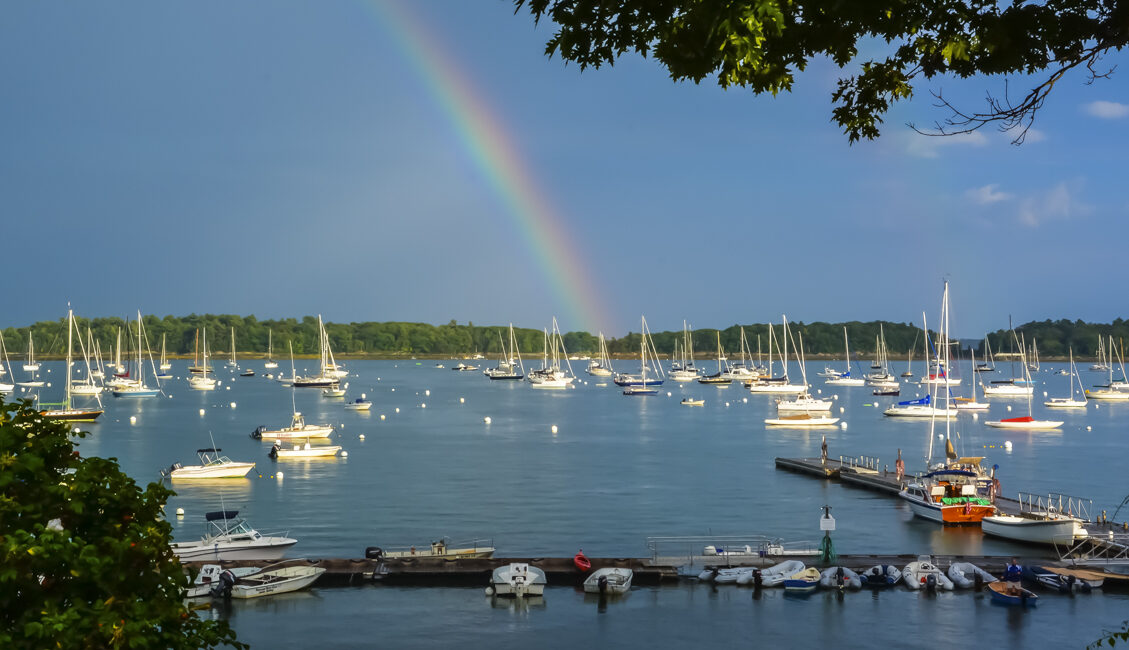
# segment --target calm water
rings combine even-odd
[[[343,400],[324,399],[315,388],[292,392],[307,421],[339,424],[334,440],[348,451],[347,459],[274,462],[267,457],[268,445],[247,436],[259,424],[286,425],[291,411],[292,390],[264,378],[240,378],[220,368],[221,389],[210,393],[187,389],[184,362],[175,363],[166,398],[143,400],[105,398],[107,412],[79,448],[87,455],[113,456],[141,483],[157,479],[160,468],[195,460],[195,449],[211,446],[210,434],[229,457],[259,464],[248,480],[181,486],[167,509],[184,508],[187,516],[173,522],[178,539],[198,537],[207,510],[238,509],[262,532],[287,531],[300,541],[290,555],[312,557],[361,557],[365,546],[422,545],[441,536],[493,538],[500,555],[570,555],[581,547],[591,556],[647,556],[646,536],[760,533],[792,540],[817,540],[820,505],[830,504],[839,524],[834,539],[839,553],[1007,553],[1025,550],[981,536],[977,530],[946,530],[915,518],[894,498],[774,469],[776,456],[817,456],[825,434],[831,456],[867,454],[891,466],[900,447],[910,472],[921,468],[929,442],[929,423],[884,418],[880,411],[895,399],[911,399],[920,388],[903,388],[902,397],[873,397],[869,388],[837,387],[821,391],[837,397],[847,429],[766,430],[762,420],[775,412],[768,396],[751,395],[738,385],[725,388],[669,382],[659,397],[624,397],[616,386],[592,381],[567,391],[535,391],[523,382],[490,382],[480,373],[434,369],[435,362],[350,362],[348,400],[364,392],[375,404],[368,414],[343,410]],[[236,608],[230,614],[239,631],[280,644],[312,637],[319,625],[334,630],[357,626],[355,642],[394,627],[398,645],[430,645],[441,639],[467,638],[472,645],[521,643],[529,635],[565,630],[562,641],[618,631],[644,642],[746,639],[755,633],[786,642],[793,633],[776,612],[804,608],[822,622],[808,631],[830,641],[847,632],[847,620],[885,635],[884,620],[896,616],[941,630],[991,629],[1008,639],[1048,639],[1064,618],[1079,617],[1082,630],[1116,625],[1126,614],[1125,601],[1112,597],[1048,600],[1037,616],[1017,616],[966,594],[925,599],[915,594],[852,595],[840,602],[822,595],[797,603],[772,593],[753,604],[749,591],[681,587],[638,590],[603,614],[570,589],[551,589],[541,610],[494,609],[478,589],[328,589]],[[994,401],[990,416],[963,415],[952,424],[957,451],[997,463],[1004,493],[1053,491],[1093,498],[1096,509],[1114,510],[1129,489],[1124,479],[1124,424],[1129,405],[1091,404],[1086,411],[1054,413],[1066,425],[1051,432],[998,431],[981,421],[1026,414],[1026,400]],[[1034,415],[1043,415],[1043,391],[1057,397],[1068,393],[1067,377],[1051,374],[1061,365],[1046,363],[1037,375]],[[705,408],[688,408],[678,403],[685,396],[705,397]],[[808,363],[815,391],[822,364]],[[444,612],[441,618],[411,616],[432,608]],[[1086,385],[1105,378],[1083,371]],[[288,620],[287,612],[301,613],[303,625]],[[671,622],[674,611],[692,625]]]

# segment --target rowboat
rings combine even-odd
[[[633,577],[633,571],[626,568],[609,567],[599,569],[591,574],[583,583],[583,589],[585,593],[614,594],[624,594],[630,589]]]
[[[795,592],[808,593],[814,591],[818,588],[821,576],[819,570],[814,568],[809,567],[788,577],[784,582],[784,587],[787,592]]]
[[[238,579],[231,589],[231,598],[247,599],[296,591],[307,587],[316,581],[327,570],[321,567],[301,566],[291,566],[267,571],[263,571]]]
[[[1025,607],[1037,605],[1038,597],[1035,593],[1021,587],[1009,586],[1005,583],[997,581],[987,585],[993,601],[1007,605],[1016,605]]]

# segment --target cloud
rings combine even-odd
[[[968,133],[945,136],[926,136],[914,133],[909,135],[905,140],[905,151],[911,155],[924,158],[938,158],[940,154],[939,150],[946,147],[965,145],[966,146],[983,146],[988,143],[988,139],[979,130]]]
[[[1045,132],[1033,128],[1029,128],[1025,136],[1024,143],[1029,144],[1045,141],[1047,137]]]
[[[982,205],[986,205],[1012,199],[1014,195],[996,190],[1000,185],[992,183],[978,188],[970,189],[965,192],[965,197],[976,203]]]
[[[1060,182],[1049,190],[1026,198],[1021,202],[1018,217],[1021,224],[1031,227],[1036,227],[1048,221],[1055,220],[1065,220],[1090,214],[1094,208],[1077,198],[1078,191],[1077,182],[1073,189],[1065,182]]]
[[[1092,116],[1104,119],[1119,119],[1129,116],[1129,104],[1099,100],[1083,105],[1083,109]]]

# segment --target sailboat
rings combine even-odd
[[[501,346],[501,359],[497,367],[484,370],[484,374],[492,380],[522,380],[525,373],[512,323],[509,324],[509,347],[501,337],[501,331],[499,335]]]
[[[1090,399],[1094,399],[1108,401],[1129,401],[1129,391],[1122,390],[1118,387],[1124,384],[1122,381],[1115,382],[1113,378],[1113,354],[1115,349],[1112,335],[1109,338],[1110,343],[1106,353],[1106,368],[1108,375],[1108,383],[1103,386],[1097,386],[1092,390],[1086,390],[1085,395]],[[1123,359],[1119,359],[1123,378],[1125,377],[1125,371],[1123,363]]]
[[[273,360],[273,333],[271,329],[268,329],[268,353],[266,362],[264,362],[264,368],[269,369],[273,369],[278,367],[278,363]]]
[[[27,361],[23,366],[23,371],[31,373],[37,373],[40,369],[40,363],[36,362],[34,358],[34,346],[32,332],[29,330],[28,338]]]
[[[1085,399],[1085,392],[1079,375],[1073,359],[1072,346],[1070,349],[1070,363],[1069,367],[1070,383],[1070,396],[1064,398],[1060,397],[1052,398],[1044,402],[1044,406],[1051,408],[1086,408],[1088,403],[1087,399]],[[1076,378],[1080,390],[1084,399],[1075,399],[1074,385]]]
[[[238,365],[236,357],[235,338],[234,328],[232,325],[231,330],[231,350],[230,359],[226,363],[227,368],[238,368]]]
[[[993,380],[990,385],[983,386],[984,397],[1025,397],[1030,398],[1033,394],[1033,386],[1028,373],[1029,369],[1025,360],[1023,364],[1024,374],[1016,377],[1014,361],[1012,365],[1012,379]],[[1025,346],[1018,337],[1014,329],[1011,329],[1012,336],[1019,349],[1020,356],[1025,358]]]
[[[212,377],[206,371],[198,374],[190,374],[188,379],[189,387],[194,390],[207,391],[214,390],[217,385],[217,380]],[[204,327],[202,332],[203,368],[208,368],[208,359],[209,357],[206,336],[206,327]]]
[[[808,385],[806,377],[806,365],[803,353],[802,336],[801,332],[798,346],[801,374],[804,387],[804,391],[791,400],[781,398],[776,401],[778,414],[788,413],[801,415],[780,416],[773,420],[765,420],[766,424],[780,426],[782,422],[789,425],[820,426],[832,425],[838,423],[839,419],[830,417],[830,412],[833,405],[831,400],[819,399],[812,396],[808,390]],[[786,335],[791,336],[786,327]],[[827,412],[827,416],[817,415]]]
[[[880,322],[880,331],[878,336],[877,349],[877,368],[872,372],[865,375],[866,385],[881,389],[899,389],[900,385],[899,380],[889,372],[889,366],[888,350],[884,332],[884,327]]]
[[[171,378],[171,375],[165,372],[171,369],[171,363],[167,360],[166,339],[166,334],[162,332],[162,337],[160,361],[158,368],[161,372],[158,376],[161,378]]]
[[[966,410],[977,411],[988,410],[991,404],[978,402],[976,399],[976,386],[979,381],[974,375],[971,382],[972,392],[972,398],[967,398],[959,397],[953,398],[957,409],[962,411]],[[976,367],[975,356],[974,350],[970,348],[971,360],[972,367]]]
[[[586,371],[590,376],[605,377],[610,376],[614,373],[607,347],[606,340],[602,332],[599,332],[598,337],[599,337],[597,358],[589,361]]]
[[[791,384],[789,380],[788,369],[788,341],[789,337],[786,316],[783,316],[783,336],[782,355],[783,375],[779,377],[771,377],[772,359],[772,348],[774,340],[773,327],[769,325],[769,372],[767,376],[763,376],[747,385],[751,393],[786,394],[796,394],[806,392],[808,386]]]
[[[751,356],[744,328],[740,327],[740,360],[730,365],[728,371],[722,374],[728,379],[740,381],[753,380],[759,377],[759,373],[752,363]]]
[[[557,320],[553,317],[552,333],[545,329],[543,359],[541,368],[529,372],[526,377],[533,388],[542,389],[565,389],[575,381],[575,376],[573,372],[564,347],[563,339]],[[568,369],[567,373],[561,366],[560,362],[563,358]]]
[[[1089,371],[1094,372],[1106,372],[1110,370],[1112,365],[1111,360],[1107,361],[1104,346],[1104,341],[1103,337],[1099,335],[1098,357],[1097,362],[1090,366]]]
[[[683,338],[680,348],[681,352],[681,359],[679,363],[673,364],[668,375],[671,379],[677,382],[686,382],[693,381],[699,377],[699,373],[694,364],[693,346],[692,337],[688,323],[684,319]]]
[[[850,355],[847,328],[843,327],[846,361],[846,367],[844,372],[833,378],[828,379],[824,382],[828,385],[839,386],[861,386],[865,384],[867,380],[860,378],[852,377],[850,369]],[[878,340],[876,337],[876,361],[880,354],[880,349],[878,345]]]
[[[322,376],[328,377],[338,380],[346,377],[350,374],[342,366],[337,364],[334,357],[327,329],[326,329],[319,313],[319,328],[321,333],[323,349]]]
[[[87,341],[94,359],[95,365],[91,370],[91,374],[95,379],[104,380],[105,374],[103,359],[100,347],[100,342],[95,340],[92,333],[92,328],[88,326],[88,332]]]
[[[129,384],[114,387],[112,394],[116,397],[154,397],[160,393],[160,387],[159,380],[157,380],[157,388],[149,388],[144,381],[144,368],[142,354],[142,350],[145,345],[144,329],[143,322],[140,312],[137,313],[138,335],[136,366],[137,375]],[[157,373],[154,367],[154,376]],[[149,356],[151,364],[153,359]]]
[[[322,388],[332,386],[339,383],[336,374],[341,371],[333,360],[329,344],[328,336],[325,330],[321,315],[318,314],[320,356],[319,361],[319,375],[306,377],[293,376],[292,386],[296,387],[317,387]]]
[[[985,425],[996,428],[1019,429],[1052,429],[1061,427],[1064,421],[1035,420],[1032,413],[1032,392],[1028,392],[1027,397],[1028,415],[1019,417],[1007,418],[996,421],[986,421]],[[1025,347],[1021,345],[1020,350],[1024,372],[1024,376],[1027,386],[1031,389],[1030,366],[1027,360]]]
[[[650,339],[645,317],[641,321],[641,364],[640,375],[629,383],[620,383],[621,376],[617,376],[615,383],[624,387],[623,394],[631,396],[644,396],[657,394],[658,390],[656,386],[663,384],[662,371],[657,362],[657,357],[654,353],[653,344]],[[656,378],[648,379],[647,375],[649,368],[656,374]],[[651,357],[651,363],[647,362],[649,353]]]
[[[950,407],[949,396],[951,392],[946,385],[945,393],[946,399],[944,408],[939,408],[934,402],[934,387],[941,386],[942,382],[926,383],[929,391],[922,399],[900,401],[883,411],[884,415],[890,417],[915,418],[928,418],[933,419],[940,417],[948,419],[955,418],[958,410]],[[947,367],[948,355],[949,350],[947,340],[944,340],[939,332],[939,341],[944,341],[944,349],[939,345],[936,351],[938,357],[935,361],[937,367],[942,368]],[[923,330],[926,334],[926,340],[929,341],[926,316],[923,312]],[[947,306],[947,282],[945,282],[945,301],[943,305]],[[926,362],[928,367],[930,361],[927,357]],[[947,310],[942,313],[947,317]]]
[[[1040,369],[1040,365],[1035,337],[1033,337],[1031,349],[1031,359],[1027,364],[1028,370],[1033,373],[1036,372]]]
[[[986,358],[985,362],[974,366],[976,372],[995,372],[995,363],[990,346],[989,340],[986,333],[984,340]]]
[[[6,373],[0,373],[0,377],[6,374],[11,378],[11,367],[2,333],[0,333],[0,353],[2,353],[3,366],[0,366],[0,370],[6,369]],[[0,395],[8,394],[14,391],[15,387],[15,383],[5,383],[4,381],[0,381]]]
[[[901,374],[901,377],[906,378],[911,378],[914,376],[912,370],[912,352],[916,346],[916,342],[918,337],[918,333],[915,333],[915,339],[908,352],[907,353],[907,366],[906,371]]]
[[[728,385],[733,381],[728,376],[728,367],[725,355],[720,342],[720,331],[717,332],[717,350],[718,370],[716,374],[700,377],[696,380],[701,384],[718,385]]]
[[[951,441],[949,420],[945,418],[945,462],[934,467],[932,458],[937,418],[930,421],[928,454],[925,461],[929,472],[909,484],[898,494],[906,502],[915,516],[946,525],[979,525],[982,519],[996,512],[991,499],[992,479],[982,475],[979,469],[980,458],[958,459]],[[949,321],[949,302],[948,281],[944,286],[937,354],[938,368],[949,368],[949,347],[948,343]],[[944,410],[949,412],[950,390],[934,383],[932,390],[938,393],[944,388]]]
[[[105,411],[101,409],[74,409],[71,404],[72,394],[73,335],[77,328],[74,319],[73,310],[68,309],[68,349],[65,364],[65,395],[62,403],[41,403],[40,406],[59,407],[40,411],[40,415],[49,419],[71,421],[94,421]]]
[[[83,356],[85,367],[85,377],[77,381],[71,380],[71,395],[78,395],[89,396],[100,395],[105,388],[97,379],[104,376],[104,373],[98,372],[97,358],[93,365],[90,358],[94,353],[93,337],[89,327],[87,340],[90,344],[89,348],[83,342],[81,334],[76,321],[75,330],[78,335],[80,349]]]
[[[126,367],[123,363],[122,356],[121,328],[118,326],[113,367],[115,373],[121,374],[126,372]]]

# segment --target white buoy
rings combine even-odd
[[[840,407],[840,413],[844,413],[845,412],[845,408],[844,407]]]
[[[396,407],[395,410],[396,413],[399,413],[400,411],[399,407]]]
[[[493,586],[489,586],[485,588],[485,594],[488,596],[493,596],[495,592],[495,590]]]
[[[667,392],[668,397],[672,396],[672,392],[670,391]]]
[[[841,421],[840,426],[842,430],[846,430],[848,427],[847,423],[846,422],[842,422]]]
[[[230,386],[226,386],[225,389],[226,390],[230,390]]]
[[[205,414],[205,409],[201,408],[200,410],[199,408],[199,414],[200,416],[204,416]]]
[[[385,420],[386,417],[385,414],[380,414],[380,418],[381,420]]]
[[[742,401],[744,403],[748,403],[748,398],[743,398]]]
[[[1012,406],[1010,405],[1008,405],[1006,410],[1009,412],[1013,411],[1012,410]]]
[[[421,403],[420,407],[425,409],[426,407],[426,403]]]
[[[282,471],[278,471],[276,475],[279,480],[280,478],[280,480],[284,478],[284,475]]]
[[[1012,443],[1009,439],[1009,441],[1005,441],[1004,446],[1005,450],[1011,450],[1012,448]]]
[[[397,389],[393,388],[392,387],[391,392],[395,392],[395,390]]]
[[[176,516],[181,517],[185,516],[185,512],[182,507],[178,507],[176,510]]]
[[[365,436],[364,434],[360,434],[359,436],[359,440],[365,440]]]
[[[47,387],[51,387],[52,386],[51,382],[49,382],[46,385]]]
[[[80,432],[80,428],[78,427],[74,427],[72,430],[73,433],[78,433]]]
[[[874,408],[879,408],[879,404],[880,403],[876,402],[873,404]]]
[[[839,400],[839,396],[838,394],[834,394],[833,397],[834,400]]]
[[[1044,391],[1044,398],[1048,397],[1048,392],[1046,391]]]
[[[975,411],[972,415],[974,421],[978,421],[978,413],[975,413]]]
[[[237,406],[236,402],[232,401],[234,402],[230,402],[230,408],[232,409],[236,409],[237,407]]]
[[[557,434],[558,432],[558,426],[556,425],[552,425],[551,428],[551,433],[553,434]]]
[[[938,434],[937,438],[940,439],[944,440],[944,435],[942,434]]]
[[[466,403],[465,402],[465,398],[461,397],[459,399],[460,404]]]
[[[426,390],[425,391],[425,396],[430,396],[430,390],[428,389]]]
[[[817,394],[822,394],[822,389],[817,389]]]
[[[364,393],[362,393],[361,398],[362,400],[366,399],[366,394]]]
[[[484,423],[489,424],[493,421],[492,420],[491,417],[487,416],[485,417],[484,418]]]
[[[1088,425],[1086,428],[1087,431],[1092,431],[1092,426]]]
[[[137,420],[136,416],[130,416],[130,422],[131,424],[135,424]]]
[[[725,406],[728,407],[730,406],[730,403],[729,402],[725,402]]]
[[[344,450],[341,451],[341,455],[342,457],[346,457],[348,456],[348,452]]]

